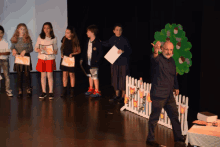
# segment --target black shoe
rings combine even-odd
[[[160,147],[160,145],[155,141],[146,141],[146,144],[152,147]]]
[[[74,97],[74,87],[71,87],[70,96],[71,98]]]
[[[46,93],[42,93],[39,97],[40,98],[46,98],[47,94],[46,96]]]
[[[61,97],[64,97],[67,93],[67,87],[63,87],[63,91],[62,92]]]
[[[118,99],[118,104],[123,104],[124,106],[124,97],[123,99],[122,97]]]
[[[115,101],[121,97],[115,95],[113,98],[109,99],[109,101]]]
[[[54,94],[53,93],[49,93],[49,98],[50,100],[54,99]]]
[[[176,143],[175,141],[174,147],[185,147],[188,146],[184,143],[186,142],[178,141]]]

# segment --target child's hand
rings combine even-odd
[[[121,54],[122,52],[122,50],[120,48],[118,51],[118,54]]]
[[[70,54],[69,57],[72,58],[72,54]]]
[[[25,55],[26,51],[24,50],[23,50],[20,55],[23,57]]]
[[[18,53],[17,52],[14,48],[12,51],[12,55],[14,56]]]
[[[65,56],[61,55],[61,59],[62,58]]]
[[[36,50],[39,54],[41,51],[38,47]]]
[[[53,54],[57,54],[57,50],[55,50],[54,49]]]

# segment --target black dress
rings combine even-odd
[[[65,43],[64,41],[65,45],[64,43],[65,48],[63,50],[63,54],[64,56],[68,56],[68,58],[70,54],[73,53],[72,42],[73,41],[66,38]],[[61,65],[62,63],[63,58],[61,58],[60,66],[60,70],[65,71],[71,72],[75,72],[75,67],[68,67]],[[75,55],[72,55],[72,57],[75,57]]]

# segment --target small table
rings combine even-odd
[[[217,123],[218,121],[218,127],[210,126],[204,126],[194,125],[188,130],[185,143],[188,145],[188,143],[189,143],[195,147],[197,146],[204,147],[220,147],[220,121],[218,118]]]

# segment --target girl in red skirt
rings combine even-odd
[[[46,93],[46,77],[48,78],[49,88],[49,99],[53,99],[54,98],[53,89],[53,70],[56,70],[55,55],[56,54],[57,54],[58,47],[57,46],[57,39],[54,34],[52,24],[49,22],[47,22],[43,25],[41,33],[38,38],[35,47],[35,51],[38,52],[38,62],[36,68],[37,71],[41,72],[41,78],[42,94],[38,97],[40,98],[44,98],[47,96]],[[41,44],[42,45],[46,45],[44,46],[51,45],[53,46],[53,54],[47,54],[42,50],[45,50],[45,47],[42,48],[44,49],[40,49]]]
[[[65,56],[73,58],[75,58],[75,54],[76,55],[82,52],[81,51],[79,41],[74,28],[70,26],[68,26],[65,32],[65,36],[63,38],[61,42],[62,42],[61,51],[61,59],[62,57],[60,64],[60,68],[63,72],[63,91],[61,96],[65,96],[66,94],[67,89],[68,75],[69,73],[70,78],[71,88],[71,92],[70,97],[73,97],[75,82],[75,67],[71,67],[63,66],[62,63],[63,57]]]

